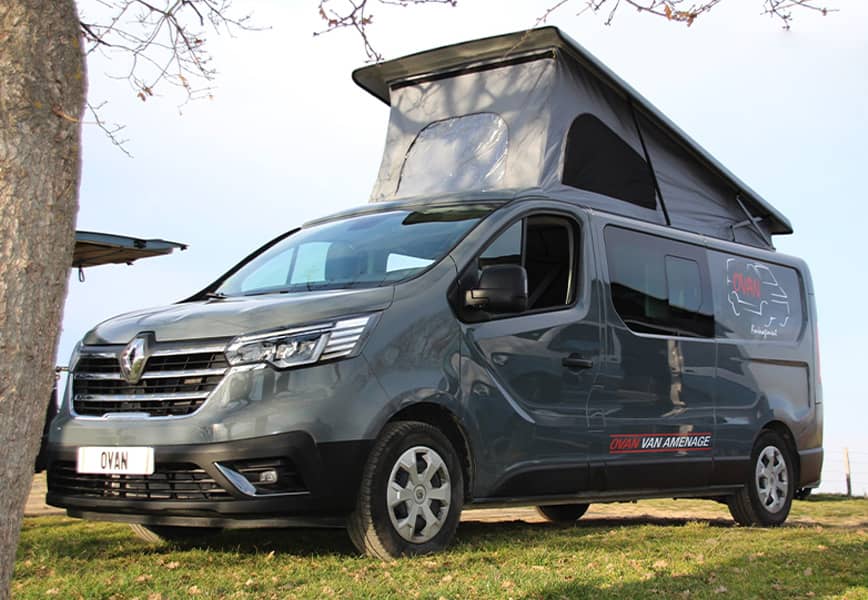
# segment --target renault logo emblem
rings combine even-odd
[[[138,383],[143,373],[150,351],[149,335],[140,334],[129,343],[120,353],[119,360],[121,373],[125,380],[132,384]]]

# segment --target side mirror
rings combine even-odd
[[[482,270],[476,289],[467,290],[465,294],[465,302],[466,306],[483,310],[494,313],[516,313],[526,310],[528,298],[528,287],[526,270],[522,266],[510,264],[489,266]]]

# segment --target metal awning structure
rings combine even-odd
[[[76,240],[72,264],[73,268],[81,269],[106,264],[131,264],[138,259],[170,254],[176,249],[185,250],[188,245],[160,239],[143,239],[126,236],[86,231],[76,231]]]

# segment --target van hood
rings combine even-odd
[[[188,302],[127,313],[108,320],[98,325],[84,336],[83,343],[89,345],[126,344],[141,332],[153,332],[157,342],[232,337],[240,335],[319,322],[388,308],[394,296],[394,286],[349,290],[333,290],[227,298]]]

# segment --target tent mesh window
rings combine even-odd
[[[646,161],[620,137],[596,117],[590,114],[582,114],[574,120],[568,132],[564,157],[563,184],[625,201],[652,210],[656,209],[656,198],[651,171]]]
[[[505,172],[508,147],[508,133],[506,124],[500,116],[492,113],[477,113],[435,122],[428,125],[419,133],[410,146],[403,165],[398,187],[400,193],[408,196],[435,193],[457,192],[472,189],[491,189],[497,187]]]

